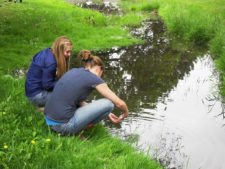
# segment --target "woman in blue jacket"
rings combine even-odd
[[[69,67],[69,63],[72,50],[72,43],[67,37],[63,36],[61,36],[56,39],[53,43],[51,48],[47,48],[43,50],[36,54],[33,58],[26,77],[25,88],[26,95],[31,102],[35,105],[39,107],[44,107],[51,94],[52,91],[57,81],[64,73],[68,71]]]
[[[44,112],[47,125],[49,125],[52,130],[59,133],[63,135],[69,135],[76,134],[87,127],[95,124],[102,120],[103,118],[107,117],[114,123],[119,123],[128,116],[128,108],[125,102],[116,95],[108,86],[101,77],[104,71],[104,66],[102,60],[96,56],[89,55],[81,58],[84,64],[84,68],[74,68],[65,73],[59,80],[56,85],[52,93],[52,97],[48,101],[45,107],[45,111]],[[84,102],[94,89],[95,89],[105,98],[94,101],[90,103]],[[118,117],[114,114],[112,112],[114,105],[121,110],[122,114]]]

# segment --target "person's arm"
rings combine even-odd
[[[104,83],[96,86],[96,90],[103,96],[107,98],[112,101],[115,105],[115,106],[119,108],[123,113],[123,114],[118,118],[122,120],[128,116],[128,108],[125,102],[121,99],[110,89],[106,83]],[[112,115],[111,117],[115,117],[115,116],[111,114]],[[110,115],[108,116],[110,117]]]
[[[41,65],[42,69],[42,86],[44,90],[49,90],[49,91],[53,90],[54,87],[57,81],[56,80],[56,75],[57,63],[53,54],[49,48],[48,48],[39,53],[39,64]]]
[[[88,104],[86,101],[83,101],[79,103],[80,108],[81,107],[84,106]]]

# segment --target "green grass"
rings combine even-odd
[[[69,137],[62,137],[55,133],[50,132],[44,121],[43,114],[34,109],[34,107],[28,103],[24,93],[23,84],[24,86],[24,78],[15,79],[14,77],[7,75],[1,76],[0,81],[9,87],[3,86],[5,90],[5,95],[1,96],[0,109],[0,168],[21,168],[44,169],[56,168],[61,169],[61,168],[70,169],[91,169],[95,168],[120,169],[128,169],[132,168],[137,169],[143,168],[154,169],[158,169],[162,168],[156,162],[152,161],[145,155],[136,151],[131,145],[111,136],[101,124],[88,131],[85,131],[84,135],[88,138],[86,141],[82,141],[77,137],[73,136]]]
[[[89,139],[83,142],[77,137],[62,137],[49,131],[44,122],[43,115],[39,112],[29,103],[24,95],[24,77],[18,79],[9,75],[2,75],[13,71],[12,70],[24,67],[27,68],[33,55],[40,50],[51,45],[54,39],[58,36],[65,35],[71,38],[74,43],[74,53],[82,49],[97,50],[110,48],[113,46],[125,46],[142,42],[141,40],[133,38],[128,31],[127,26],[136,26],[142,20],[150,17],[149,13],[154,10],[158,9],[160,15],[164,21],[169,31],[179,38],[197,45],[209,45],[210,50],[214,57],[221,74],[223,85],[221,85],[221,93],[225,95],[225,34],[224,30],[225,16],[225,2],[221,0],[170,0],[166,1],[162,0],[121,0],[120,4],[124,12],[124,16],[106,16],[95,11],[79,8],[72,5],[68,4],[62,0],[24,0],[23,3],[9,3],[4,0],[0,0],[0,32],[1,36],[0,41],[0,81],[1,85],[0,90],[0,168],[35,168],[39,169],[60,168],[76,168],[80,169],[84,168],[131,169],[147,168],[152,169],[162,168],[161,166],[142,153],[138,152],[127,143],[113,137],[100,125],[91,130],[84,132]]]
[[[66,3],[62,0],[24,0],[23,3],[9,3],[4,0],[0,0],[0,32],[1,36],[0,41],[0,84],[1,82],[0,92],[0,168],[14,168],[51,169],[49,168],[59,169],[63,168],[68,169],[91,169],[95,168],[100,169],[104,168],[109,169],[138,169],[145,168],[154,169],[163,168],[156,162],[151,160],[150,157],[132,148],[131,144],[120,140],[111,136],[101,124],[88,131],[83,134],[89,139],[82,141],[77,136],[67,137],[62,137],[55,133],[50,132],[49,128],[45,124],[43,114],[37,111],[28,101],[24,94],[24,77],[17,77],[10,75],[14,69],[27,68],[33,55],[40,50],[51,45],[54,39],[58,36],[65,35],[71,38],[74,43],[74,51],[75,53],[81,49],[97,50],[101,49],[105,50],[114,46],[125,46],[142,42],[141,40],[133,38],[126,27],[138,25],[142,19],[146,18],[146,14],[142,15],[139,10],[138,15],[133,14],[129,11],[123,16],[106,16],[98,12],[86,9],[82,9]]]
[[[0,70],[10,70],[16,67],[27,67],[33,55],[44,47],[49,47],[56,37],[63,35],[65,35],[72,39],[74,46],[74,51],[76,52],[82,49],[97,50],[110,48],[113,46],[125,46],[141,42],[141,40],[136,39],[131,36],[125,26],[130,25],[138,25],[144,16],[139,14],[138,16],[128,13],[124,17],[110,16],[108,17],[96,11],[79,8],[62,0],[38,0],[40,1],[32,0],[26,0],[22,3],[11,3],[0,1],[1,5],[0,10],[0,32],[1,36],[0,41],[1,48],[0,49],[0,61],[1,63]]]
[[[145,11],[146,12],[150,12],[159,8],[159,4],[154,2],[151,1],[153,0],[121,0],[120,3],[123,9],[123,11],[130,13],[130,11],[134,12],[138,13],[136,12],[141,12]]]

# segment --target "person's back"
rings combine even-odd
[[[38,107],[44,107],[47,101],[50,97],[53,89],[57,81],[69,68],[69,59],[71,55],[72,49],[72,43],[67,37],[63,36],[61,36],[56,39],[53,43],[51,48],[48,48],[43,50],[39,52],[33,57],[32,62],[29,68],[27,75],[26,74],[25,91],[26,95],[31,102]]]
[[[41,51],[34,56],[32,62],[28,71],[26,80],[25,84],[25,88],[26,96],[28,97],[32,97],[39,93],[43,90],[52,91],[53,87],[54,87],[55,79],[56,65],[57,67],[56,61],[53,55],[53,54],[49,48],[48,48]],[[49,73],[46,73],[48,74],[43,73],[44,71]],[[43,77],[43,74],[47,75]]]
[[[73,116],[74,112],[79,107],[79,103],[86,100],[89,95],[95,87],[95,86],[105,82],[103,80],[92,73],[88,70],[83,68],[73,68],[65,74],[64,75],[57,83],[52,94],[51,98],[47,103],[45,107],[45,115],[50,119],[59,122],[67,122]]]
[[[85,68],[75,68],[67,72],[57,83],[54,89],[51,97],[48,101],[45,108],[45,116],[46,124],[49,125],[52,130],[61,134],[62,135],[69,135],[78,133],[86,127],[92,125],[96,124],[107,116],[113,123],[119,123],[128,116],[128,109],[126,103],[122,100],[114,93],[111,91],[107,85],[101,78],[104,72],[104,65],[101,59],[97,56],[87,55],[87,59],[84,54],[81,58]],[[92,89],[96,89],[104,98],[96,100],[90,103],[86,103],[85,101],[89,94],[91,93]],[[114,107],[114,103],[123,113],[118,117],[111,112]]]

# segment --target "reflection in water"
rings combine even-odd
[[[160,21],[149,21],[144,23],[143,27],[133,31],[133,34],[143,37],[147,41],[145,44],[119,49],[115,48],[107,53],[98,53],[99,56],[104,56],[107,68],[107,73],[106,78],[109,85],[113,88],[115,92],[120,94],[121,97],[128,101],[129,105],[131,111],[142,115],[142,108],[155,108],[158,98],[162,100],[166,97],[168,93],[178,81],[180,79],[193,67],[193,60],[196,58],[195,51],[189,51],[181,52],[171,49],[170,39],[167,38],[164,33],[164,29]]]
[[[224,123],[224,107],[218,94],[217,84],[219,76],[214,70],[214,66],[210,56],[202,53],[193,49],[189,51],[180,52],[171,48],[171,40],[166,35],[161,21],[148,21],[144,23],[142,28],[138,28],[132,33],[147,40],[144,45],[139,45],[123,48],[115,48],[105,53],[101,52],[97,54],[104,57],[107,69],[105,78],[109,86],[122,98],[126,101],[129,107],[130,113],[129,117],[119,126],[114,126],[108,125],[111,132],[132,143],[139,149],[144,151],[157,159],[169,169],[197,169],[201,168],[208,169],[225,169],[225,163],[224,159],[225,153],[225,128],[223,128]]]
[[[167,165],[168,168],[185,168],[196,169],[200,168],[209,169],[216,168],[221,169],[225,167],[224,157],[225,153],[225,130],[221,126],[224,122],[217,118],[216,117],[222,109],[220,100],[210,100],[207,98],[211,95],[216,95],[217,90],[215,86],[218,82],[218,75],[213,73],[212,61],[207,54],[204,58],[198,59],[194,63],[194,67],[189,74],[186,74],[182,80],[179,80],[177,85],[172,90],[164,100],[164,104],[158,101],[157,106],[154,110],[156,114],[160,113],[165,115],[163,121],[157,121],[145,122],[140,120],[135,122],[129,120],[121,125],[121,130],[128,133],[140,133],[138,144],[140,146],[146,150],[150,145],[152,155],[162,160],[163,164]],[[128,123],[133,126],[133,130],[127,127],[125,123]],[[164,108],[166,104],[167,109]]]

